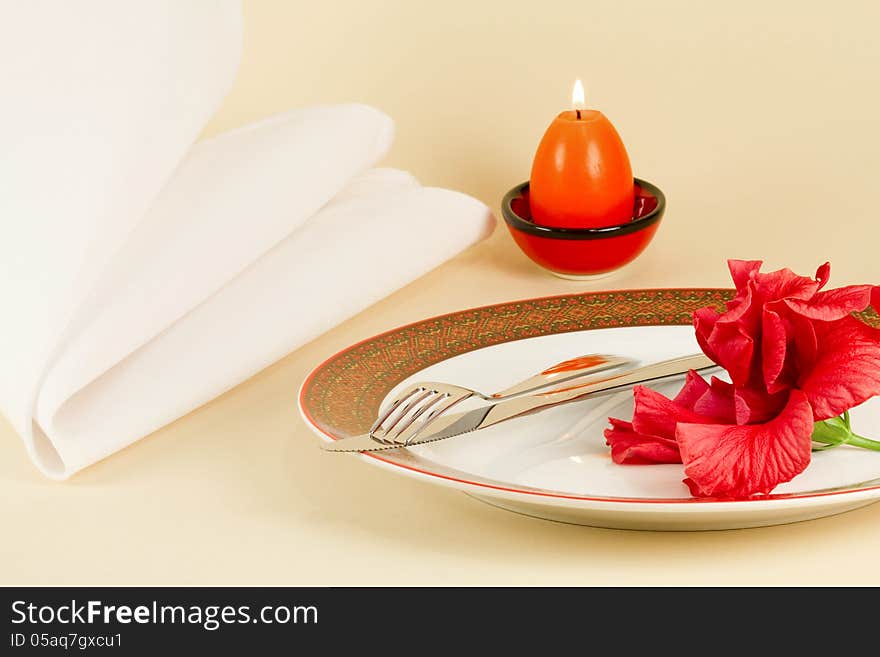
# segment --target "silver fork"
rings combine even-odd
[[[553,387],[564,382],[569,382],[584,376],[632,364],[633,360],[625,357],[599,354],[593,354],[564,361],[490,396],[468,388],[447,383],[425,382],[415,384],[400,394],[382,411],[370,430],[369,435],[380,444],[406,446],[434,420],[454,406],[467,399],[472,398],[495,402]]]
[[[471,410],[438,413],[431,421],[430,425],[421,424],[420,420],[429,410],[420,414],[419,420],[412,423],[398,403],[400,415],[388,416],[380,429],[385,439],[379,440],[369,433],[352,436],[322,444],[323,449],[334,452],[367,452],[419,445],[461,435],[496,425],[509,420],[566,404],[602,395],[612,394],[619,390],[684,374],[691,370],[701,371],[714,369],[718,366],[702,353],[677,357],[636,368],[625,368],[620,371],[581,377],[564,385],[557,385],[558,379],[546,389],[529,394],[515,394],[506,399],[482,397],[490,403],[476,404]],[[408,412],[419,413],[427,389],[433,390],[432,384],[426,384],[425,389],[414,393],[423,399],[411,406]],[[473,397],[479,393],[465,389],[467,396]],[[408,404],[414,400],[405,398]]]

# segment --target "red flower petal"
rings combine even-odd
[[[782,410],[788,398],[788,391],[774,395],[768,395],[763,389],[737,388],[725,381],[712,377],[711,384],[692,409],[699,414],[712,419],[712,423],[727,424],[739,424],[762,423],[775,416]]]
[[[830,262],[825,262],[817,268],[815,278],[819,285],[819,289],[823,288],[826,284],[830,278]]]
[[[682,423],[678,425],[676,435],[686,474],[691,481],[688,485],[696,496],[741,498],[760,493],[767,494],[780,483],[788,481],[804,470],[810,461],[813,414],[806,395],[794,389],[782,412],[768,423],[736,426],[727,425]]]
[[[764,301],[771,301],[779,299],[810,299],[818,291],[822,284],[818,281],[808,277],[800,276],[787,268],[764,274],[759,273],[755,275],[756,294]]]
[[[619,464],[669,463],[681,463],[675,436],[678,422],[707,423],[724,420],[728,416],[733,416],[733,395],[725,395],[719,408],[704,402],[710,396],[717,395],[706,381],[692,370],[687,376],[686,383],[673,401],[659,393],[643,386],[635,386],[634,391],[635,405],[632,423],[609,417],[610,427],[605,430],[606,443],[612,447],[612,459]],[[694,411],[691,406],[702,404],[711,411],[707,416]]]
[[[705,392],[694,405],[693,411],[720,424],[732,424],[736,422],[736,412],[734,392],[734,387],[728,383],[712,377],[711,384],[707,386]]]
[[[849,316],[834,322],[814,322],[817,342],[817,354],[813,368],[801,378],[798,387],[806,394],[813,409],[816,422],[834,417],[880,393],[880,329],[874,329],[853,317]]]
[[[674,441],[677,422],[704,422],[712,420],[676,403],[658,392],[644,386],[635,386],[634,391],[635,405],[632,422],[634,430],[640,434],[648,436],[659,436]]]
[[[755,351],[755,345],[754,340],[745,328],[739,324],[729,323],[723,323],[719,320],[716,324],[709,339],[709,344],[715,355],[713,360],[726,369],[735,385],[748,385],[753,378],[752,362]]]
[[[693,480],[689,478],[684,478],[683,482],[689,489],[692,496],[695,497],[702,497],[701,489]]]
[[[731,277],[737,290],[745,287],[749,280],[753,279],[754,275],[758,273],[763,262],[759,260],[728,260],[727,262]]]
[[[734,397],[736,424],[760,424],[779,414],[784,407],[789,397],[789,390],[784,390],[775,394],[769,395],[765,391],[746,388],[735,389]]]
[[[686,375],[685,382],[682,388],[673,400],[678,405],[688,409],[694,410],[696,405],[699,400],[709,389],[709,383],[694,370],[689,370]]]
[[[732,300],[727,303],[727,311],[720,316],[717,321],[730,324],[744,322],[751,328],[757,328],[760,317],[761,298],[757,293],[755,283],[753,280],[747,283],[745,287],[739,290],[737,296]]]
[[[809,319],[825,321],[833,321],[841,319],[855,312],[864,310],[870,305],[874,286],[866,285],[858,285],[839,288],[818,293],[811,299],[807,301],[793,299],[785,300],[785,304],[794,312]]]
[[[709,343],[709,339],[713,329],[720,315],[712,307],[705,307],[694,312],[693,317],[696,337],[700,347],[704,354],[717,363],[717,357]]]
[[[611,453],[614,463],[636,465],[658,463],[682,463],[677,444],[674,440],[653,436],[646,436],[639,434],[634,431],[631,423],[609,417],[612,427],[605,430],[606,443],[611,446]]]
[[[809,371],[815,362],[818,351],[818,347],[815,328],[813,321],[796,314],[788,318],[791,324],[795,348],[797,355],[797,362],[799,373]]]
[[[772,309],[773,304],[767,304],[763,309],[762,326],[761,355],[763,380],[768,392],[777,392],[790,386],[796,377],[790,366],[785,374],[786,358],[789,352],[789,332],[785,322],[778,312]]]

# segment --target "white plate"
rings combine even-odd
[[[815,453],[808,469],[790,482],[779,486],[771,496],[741,501],[692,499],[684,483],[682,465],[623,466],[612,463],[602,433],[609,415],[628,419],[632,412],[631,392],[572,404],[429,445],[356,456],[392,471],[463,491],[480,500],[511,511],[552,520],[612,528],[664,530],[703,530],[751,527],[808,520],[858,508],[880,499],[880,453],[846,447]],[[384,396],[384,401],[416,380],[448,381],[486,392],[496,391],[553,363],[591,352],[629,355],[646,363],[698,351],[691,326],[628,326],[543,335],[481,347],[411,371]],[[315,385],[321,393],[321,374],[340,365],[332,359],[317,369],[304,385],[299,403],[305,420],[320,437],[329,441],[354,433],[328,425],[325,395],[323,412],[315,404]],[[853,423],[864,436],[880,436],[880,400],[873,400],[853,410]],[[372,347],[371,354],[382,356],[382,341],[396,334],[392,332],[351,348]],[[665,383],[657,388],[674,395],[681,380]],[[414,325],[398,330],[411,332],[406,341],[412,342]],[[339,392],[330,385],[326,391],[336,397]],[[428,335],[422,326],[413,335]],[[380,382],[384,371],[373,369]],[[345,458],[329,452],[325,458]],[[336,401],[337,408],[344,408],[345,402]]]

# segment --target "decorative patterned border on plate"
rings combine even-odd
[[[301,399],[303,409],[320,429],[331,436],[342,437],[363,433],[369,429],[386,394],[404,378],[437,362],[477,349],[515,340],[544,335],[613,327],[660,325],[689,325],[694,310],[708,305],[723,310],[724,303],[734,294],[731,289],[649,289],[586,293],[516,301],[459,311],[414,323],[365,340],[337,354],[322,364],[304,384]]]

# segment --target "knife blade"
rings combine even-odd
[[[518,417],[586,398],[616,392],[624,388],[683,374],[692,369],[697,371],[718,367],[702,353],[663,361],[646,366],[611,375],[597,375],[584,382],[560,389],[511,399],[462,412],[439,416],[430,423],[430,432],[416,437],[406,445],[380,442],[368,433],[345,438],[321,445],[326,451],[347,452],[378,451],[403,448],[433,442],[478,430]]]

